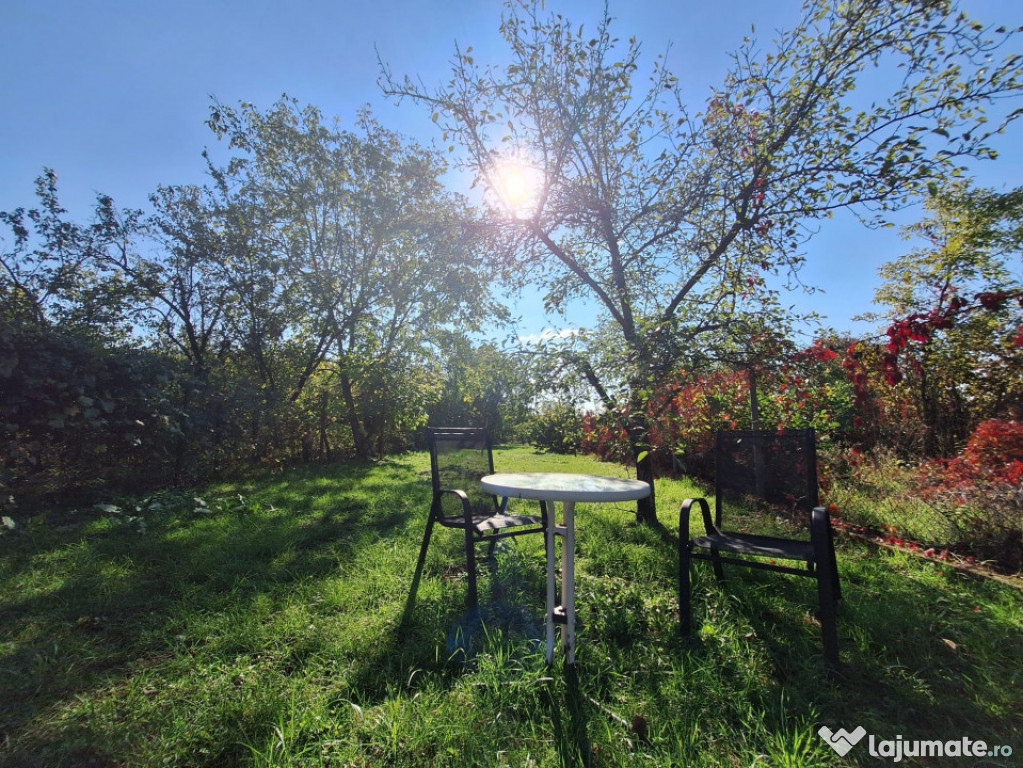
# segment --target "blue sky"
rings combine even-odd
[[[379,92],[377,52],[396,74],[413,73],[429,84],[444,82],[455,43],[473,46],[477,61],[496,60],[504,51],[498,32],[500,0],[288,0],[92,0],[5,0],[0,5],[0,106],[0,211],[33,204],[33,180],[47,166],[57,171],[63,203],[75,217],[85,218],[96,192],[109,193],[120,207],[145,207],[148,193],[161,184],[203,183],[203,149],[217,144],[205,125],[211,95],[230,105],[245,100],[266,108],[284,92],[350,124],[358,108],[369,103],[383,124],[427,143],[438,137],[426,111],[409,102],[397,108]],[[648,60],[670,48],[669,66],[699,105],[728,68],[728,56],[752,30],[766,42],[774,30],[790,26],[799,16],[798,0],[611,0],[619,38],[638,37]],[[850,215],[841,215],[823,227],[809,245],[802,280],[823,290],[810,296],[792,296],[802,309],[818,311],[834,329],[865,333],[873,326],[850,321],[852,316],[870,310],[879,265],[911,248],[894,229],[868,231]],[[996,145],[1001,160],[978,165],[975,175],[981,184],[1005,189],[1023,184],[1023,143],[1018,125]],[[960,6],[978,20],[1019,26],[1023,21],[1019,0],[962,0]],[[587,314],[547,319],[528,298],[519,308],[522,334],[580,322]],[[547,0],[547,8],[591,26],[603,7],[599,0]],[[914,211],[901,217],[906,224],[917,218]]]

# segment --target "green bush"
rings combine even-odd
[[[89,339],[70,333],[7,322],[0,324],[0,382],[4,394],[0,401],[0,422],[4,423],[0,443],[0,476],[5,504],[12,506],[84,493],[89,495],[112,485],[123,488],[166,483],[174,471],[182,417],[167,399],[176,386],[179,374],[172,362],[159,355],[127,349],[105,349]]]
[[[526,421],[525,428],[525,435],[530,445],[541,451],[562,454],[576,454],[580,449],[582,438],[582,429],[580,416],[574,407],[563,403],[549,403],[541,408]]]

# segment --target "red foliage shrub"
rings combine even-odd
[[[981,482],[992,482],[1018,485],[1023,479],[1023,424],[1010,420],[991,419],[980,423],[975,429],[962,453],[953,459],[934,459],[922,465],[921,488],[925,498],[932,497],[939,492],[957,489],[968,496],[972,485]]]
[[[1023,424],[1009,420],[992,419],[980,423],[976,428],[962,454],[962,458],[979,471],[996,475],[1005,474],[1013,464],[1023,462]]]
[[[982,422],[977,426],[961,454],[953,459],[936,459],[923,464],[918,482],[921,496],[943,511],[961,531],[963,540],[968,541],[1007,570],[1016,572],[1023,564],[1023,429],[1023,424],[1010,420],[993,419]]]
[[[912,342],[928,343],[937,331],[950,329],[963,318],[982,309],[991,312],[999,312],[1013,299],[1023,306],[1023,292],[986,291],[974,294],[973,303],[961,296],[955,295],[943,306],[936,307],[927,312],[914,313],[892,323],[886,332],[890,340],[886,346],[888,353],[884,361],[885,374],[889,384],[894,385],[900,382],[903,376],[899,368],[901,352]],[[1023,327],[1012,340],[1012,344],[1023,345]]]
[[[694,466],[688,466],[691,460],[697,461],[711,450],[715,429],[731,429],[748,426],[748,422],[740,422],[738,413],[748,407],[748,390],[745,374],[741,372],[720,372],[689,378],[685,372],[680,372],[678,382],[671,382],[647,402],[650,430],[648,438],[653,461],[659,472],[673,472],[684,464],[687,471],[699,470]],[[603,460],[630,463],[633,459],[624,425],[628,418],[628,410],[624,407],[615,413],[586,414],[581,418],[582,434],[580,451],[596,455]]]

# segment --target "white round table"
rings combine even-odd
[[[546,659],[549,664],[553,657],[555,623],[563,624],[562,643],[568,664],[575,663],[574,532],[574,506],[576,502],[611,502],[637,500],[649,496],[650,488],[647,483],[635,480],[611,477],[568,473],[502,473],[482,477],[481,482],[482,490],[498,496],[542,501],[548,509],[546,536],[547,595],[546,600]],[[561,604],[555,602],[556,569],[555,536],[563,536]],[[562,503],[563,523],[557,525],[556,502]]]

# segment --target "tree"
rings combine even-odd
[[[125,262],[122,266],[126,273],[146,287],[151,301],[156,343],[183,357],[195,372],[203,377],[232,344],[227,330],[229,316],[237,311],[231,285],[231,259],[227,251],[230,245],[225,221],[217,215],[218,205],[211,190],[193,186],[159,187],[150,197],[155,212],[147,219],[147,235],[160,246],[160,258]]]
[[[132,315],[138,306],[139,288],[108,265],[130,250],[133,240],[142,228],[140,211],[117,211],[109,197],[101,194],[97,196],[92,220],[85,226],[69,221],[59,201],[56,172],[46,168],[35,184],[39,207],[0,212],[0,221],[10,230],[13,240],[10,250],[0,253],[0,318],[40,327],[60,325],[63,329],[110,341],[122,341],[128,336]]]
[[[431,425],[442,426],[465,424],[486,428],[494,442],[503,442],[512,437],[515,429],[527,419],[534,392],[529,369],[520,355],[501,349],[493,343],[476,344],[461,334],[454,334],[443,341],[440,368],[443,383],[439,398],[428,410]]]
[[[607,10],[591,32],[555,14],[541,19],[542,2],[509,2],[500,27],[512,58],[505,68],[477,66],[469,49],[456,49],[449,83],[432,89],[411,78],[396,78],[383,68],[384,92],[428,105],[446,137],[463,148],[465,161],[499,205],[503,168],[532,166],[543,185],[528,206],[505,198],[503,221],[508,271],[543,285],[547,307],[561,309],[570,298],[584,296],[598,303],[604,318],[602,333],[575,336],[571,355],[608,410],[621,414],[641,479],[653,481],[646,403],[683,361],[701,352],[704,340],[744,315],[767,312],[769,319],[784,313],[766,276],[793,273],[801,263],[800,249],[815,221],[845,207],[879,211],[905,203],[926,180],[954,172],[960,158],[992,155],[988,139],[1005,124],[987,125],[983,106],[1020,92],[1021,56],[989,61],[1011,33],[974,24],[947,2],[807,2],[801,23],[779,35],[772,51],[750,38],[740,47],[729,75],[703,109],[694,114],[686,107],[678,80],[656,59],[645,91],[635,87],[641,51],[635,38],[620,49]],[[872,105],[856,108],[853,91],[861,74],[876,67],[899,72],[892,91]],[[655,521],[654,496],[637,506],[638,519]],[[587,338],[599,340],[599,349],[584,344]]]
[[[318,110],[284,97],[264,113],[248,103],[236,109],[214,101],[208,124],[236,153],[224,168],[211,168],[231,217],[230,226],[238,238],[235,288],[244,308],[239,320],[249,358],[255,361],[269,397],[295,402],[319,365],[329,364],[357,455],[368,459],[388,428],[410,424],[410,412],[398,412],[403,405],[413,406],[420,419],[425,419],[425,404],[418,397],[385,397],[397,375],[403,384],[426,391],[431,385],[428,372],[440,329],[472,330],[499,311],[489,299],[490,266],[484,257],[466,201],[444,190],[439,180],[446,169],[441,157],[384,128],[367,111],[359,115],[354,133],[326,123]],[[283,380],[282,344],[293,356]]]
[[[875,302],[885,307],[888,343],[883,361],[888,383],[910,389],[922,427],[922,452],[929,456],[954,454],[981,420],[1017,415],[1023,410],[1023,286],[1014,267],[1023,241],[1023,187],[1004,194],[963,183],[933,194],[926,204],[929,216],[905,229],[906,237],[920,238],[925,245],[880,267],[880,274],[884,281],[875,294]]]

